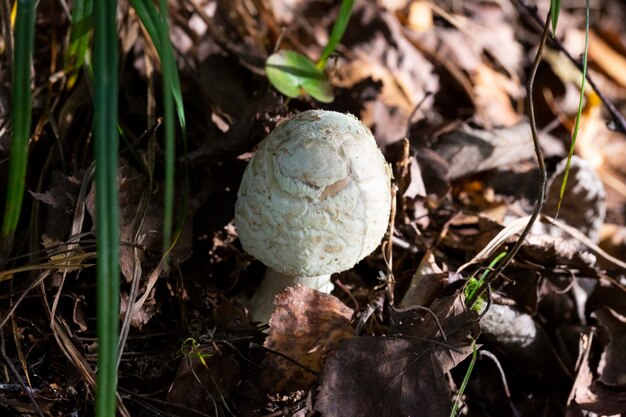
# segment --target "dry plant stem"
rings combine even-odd
[[[611,115],[615,123],[617,128],[621,133],[626,134],[626,120],[615,105],[605,96],[597,85],[590,76],[588,71],[586,75],[586,80],[605,106]],[[563,53],[568,59],[571,62],[582,72],[583,68],[581,62],[575,59],[557,38],[553,36],[550,40],[551,45],[555,47]],[[536,7],[528,5],[523,1],[518,2],[530,16],[539,24],[541,21],[536,12]]]
[[[545,46],[550,30],[550,15],[548,14],[545,22],[541,39],[530,73],[526,88],[527,92],[530,123],[532,138],[540,173],[539,187],[537,201],[534,209],[527,224],[513,247],[502,261],[489,275],[485,277],[483,288],[488,286],[501,275],[503,271],[510,263],[521,247],[540,213],[544,203],[547,179],[547,175],[542,151],[539,142],[534,110],[533,97],[533,90],[536,73],[542,58]],[[483,291],[478,291],[465,303],[471,308]]]
[[[323,275],[315,277],[309,277],[289,276],[278,272],[268,267],[261,283],[255,292],[247,306],[254,321],[268,322],[274,310],[274,300],[277,295],[287,288],[300,284],[324,293],[330,293],[333,289],[333,285],[330,281],[330,275]]]
[[[95,373],[85,358],[83,353],[78,350],[74,344],[75,335],[71,333],[67,326],[60,318],[52,316],[52,310],[47,298],[45,286],[43,284],[43,279],[51,273],[51,271],[44,271],[48,274],[42,274],[44,277],[39,280],[42,304],[50,320],[51,330],[58,346],[64,355],[86,382],[90,389],[95,390],[96,382]],[[117,399],[117,409],[119,414],[123,417],[131,417],[123,402],[119,393],[116,393]]]
[[[27,383],[29,388],[33,386],[30,379],[30,374],[27,362],[24,353],[22,345],[22,341],[20,333],[17,324],[16,314],[11,315],[11,319],[12,333],[13,337],[18,358]]]
[[[387,291],[390,303],[392,306],[394,303],[395,281],[395,277],[393,273],[393,248],[392,239],[394,231],[396,212],[396,198],[398,187],[394,184],[391,185],[391,206],[388,230],[388,240],[383,245],[383,256],[384,256],[387,269],[386,279],[387,283]]]

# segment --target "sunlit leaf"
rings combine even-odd
[[[321,102],[327,103],[333,100],[333,91],[331,86],[322,70],[318,69],[314,63],[306,57],[298,52],[287,50],[280,50],[269,57],[266,62],[266,70],[267,76],[272,84],[278,91],[287,96],[293,98],[308,94],[315,99]]]

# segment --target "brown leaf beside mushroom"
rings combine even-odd
[[[470,355],[475,347],[472,338],[477,338],[480,332],[477,312],[465,308],[460,293],[434,300],[430,312],[420,309],[409,309],[399,312],[403,317],[395,328],[397,336],[355,338],[343,343],[325,365],[321,376],[315,408],[325,417],[348,417],[415,416],[442,417],[450,415],[450,390],[444,375]]]
[[[324,294],[302,285],[298,285],[287,289],[276,297],[276,309],[270,320],[270,334],[263,345],[267,348],[285,355],[316,372],[320,370],[325,359],[342,341],[353,337],[353,332],[350,323],[353,311],[332,295]],[[268,352],[265,357],[261,379],[262,386],[269,392],[293,391],[308,388],[317,380],[317,376],[277,355]]]

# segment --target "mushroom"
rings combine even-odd
[[[281,124],[262,141],[244,173],[235,209],[235,220],[239,237],[244,250],[265,264],[268,268],[261,285],[247,305],[253,320],[267,321],[272,313],[274,297],[287,287],[302,284],[329,294],[333,288],[329,274],[348,270],[378,247],[387,229],[390,211],[391,194],[390,189],[391,171],[376,143],[371,131],[354,116],[331,111],[312,110],[301,113]]]

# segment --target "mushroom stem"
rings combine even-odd
[[[276,295],[280,293],[288,287],[290,287],[301,284],[324,293],[330,293],[334,287],[330,280],[331,274],[312,277],[291,276],[280,273],[268,267],[260,286],[258,287],[247,306],[253,321],[268,322],[275,308],[274,302]]]

